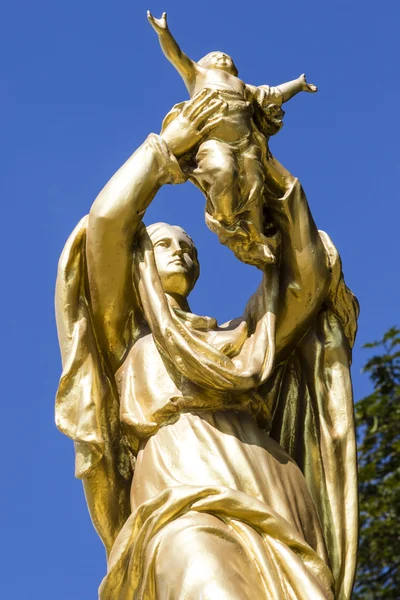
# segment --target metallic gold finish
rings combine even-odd
[[[196,150],[195,159],[190,171],[192,181],[200,188],[207,198],[207,212],[206,221],[211,230],[217,233],[221,242],[229,246],[240,260],[260,267],[269,262],[277,262],[276,245],[270,246],[264,233],[264,207],[268,205],[268,197],[265,191],[265,171],[263,163],[269,153],[267,141],[270,136],[278,132],[282,125],[283,112],[280,106],[302,91],[317,92],[316,86],[307,82],[304,74],[297,79],[274,87],[266,85],[257,87],[245,83],[238,78],[238,71],[231,57],[222,52],[211,52],[196,63],[182,52],[168,27],[165,12],[160,19],[155,19],[148,11],[148,20],[158,35],[161,47],[167,59],[171,62],[183,79],[191,97],[202,90],[213,90],[216,97],[223,101],[225,108],[224,118],[220,124],[214,127],[201,142]]]
[[[218,188],[230,169],[212,177],[213,155],[204,145],[214,140],[215,131],[222,131],[220,145],[230,145],[225,136],[233,111],[230,99],[218,89],[222,80],[216,76],[214,89],[206,73],[204,81],[193,82],[192,99],[174,107],[164,121],[161,135],[151,134],[108,183],[70,237],[60,258],[56,292],[56,310],[63,369],[56,400],[56,426],[76,443],[76,475],[83,480],[90,516],[107,550],[108,570],[99,590],[100,600],[255,599],[350,599],[354,574],[357,539],[356,457],[351,383],[349,369],[359,304],[344,283],[339,257],[328,235],[317,230],[300,183],[273,158],[253,115],[250,120],[253,133],[257,130],[263,151],[248,171],[243,156],[255,148],[238,144],[232,151],[244,177],[252,178],[251,168],[261,169],[262,195],[270,211],[268,221],[255,222],[247,203],[233,235],[226,241],[240,258],[262,269],[262,281],[240,317],[220,327],[213,318],[192,314],[187,298],[200,272],[194,242],[181,228],[160,223],[144,228],[141,218],[162,185],[207,177]],[[215,202],[209,216],[223,241],[232,232],[219,214],[218,199],[209,192],[208,203]],[[257,235],[275,260],[260,258]],[[190,64],[179,54],[179,67],[189,82]],[[156,30],[166,29],[165,19],[158,21],[148,16]],[[236,206],[228,202],[225,217],[237,216]],[[159,34],[165,51],[174,40]],[[241,95],[245,86],[237,79]],[[237,111],[238,127],[243,116]]]

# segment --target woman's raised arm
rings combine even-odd
[[[179,168],[168,155],[168,150],[162,146],[166,143],[156,136],[150,136],[116,173],[99,194],[90,211],[87,232],[86,250],[90,293],[95,327],[99,342],[110,358],[115,368],[122,359],[128,343],[126,328],[129,314],[133,306],[133,300],[131,252],[134,235],[148,206],[162,184],[179,180]]]
[[[89,285],[95,329],[99,343],[110,359],[115,370],[124,358],[129,340],[128,318],[134,305],[131,256],[134,237],[145,211],[161,186],[166,183],[179,183],[185,180],[176,158],[190,150],[223,118],[224,105],[213,92],[202,91],[189,101],[179,115],[166,126],[160,136],[152,134],[115,174],[102,190],[92,206],[89,216],[86,247]]]
[[[310,211],[306,197],[299,181],[288,172],[272,157],[268,162],[268,176],[270,185],[275,188],[277,195],[269,197],[269,205],[275,222],[281,233],[282,239],[282,255],[280,269],[280,283],[276,337],[276,359],[278,363],[289,353],[305,334],[327,295],[331,281],[331,276],[326,251]]]

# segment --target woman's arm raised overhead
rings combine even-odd
[[[133,308],[132,263],[131,259],[134,236],[146,210],[161,186],[166,183],[179,183],[186,180],[175,157],[189,150],[223,118],[224,103],[218,100],[212,92],[201,92],[188,102],[181,112],[163,131],[162,136],[151,134],[139,148],[114,175],[100,193],[91,207],[88,224],[86,248],[89,284],[94,323],[99,344],[109,357],[113,369],[117,369],[124,357],[129,341],[128,318]]]

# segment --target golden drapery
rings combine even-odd
[[[280,276],[272,266],[257,293],[250,301],[245,314],[246,331],[238,325],[235,351],[217,347],[215,329],[210,323],[207,331],[191,326],[189,315],[179,315],[169,307],[157,276],[151,245],[144,232],[136,255],[135,276],[141,306],[158,353],[197,388],[216,391],[217,405],[212,394],[207,394],[204,406],[196,397],[193,406],[183,400],[152,423],[147,455],[159,451],[158,440],[180,426],[179,415],[190,420],[190,428],[202,427],[197,439],[204,439],[213,411],[250,414],[270,434],[259,443],[265,460],[276,452],[269,444],[277,442],[299,467],[304,475],[297,474],[290,464],[288,474],[276,463],[269,465],[282,480],[281,504],[296,497],[288,491],[290,485],[306,497],[302,482],[306,482],[318,515],[307,500],[298,515],[309,515],[310,528],[318,531],[320,521],[324,543],[317,537],[313,548],[308,542],[311,535],[306,524],[304,534],[265,501],[271,495],[267,489],[261,499],[231,485],[183,485],[167,487],[131,510],[130,495],[133,456],[137,454],[140,442],[135,428],[120,422],[118,392],[114,376],[97,341],[87,284],[85,251],[86,221],[84,217],[70,237],[60,260],[56,295],[58,328],[64,368],[56,400],[57,427],[76,442],[76,475],[82,479],[92,520],[109,553],[108,574],[101,587],[101,599],[155,598],[154,575],[158,544],[164,532],[184,517],[200,514],[216,517],[236,536],[235,541],[257,564],[265,597],[290,598],[349,598],[354,574],[357,537],[357,506],[355,440],[350,375],[350,350],[355,335],[357,303],[345,286],[337,253],[326,234],[320,233],[333,278],[323,304],[310,317],[306,335],[276,367],[274,342],[275,322],[279,316],[278,289]],[[303,193],[297,180],[287,194],[287,201],[300,203]],[[211,431],[224,434],[225,421]],[[237,442],[241,444],[244,425],[241,421]]]

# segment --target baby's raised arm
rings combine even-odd
[[[164,54],[177,70],[183,79],[186,86],[190,94],[193,93],[197,71],[197,63],[191,60],[186,54],[182,52],[179,46],[169,30],[167,23],[167,16],[165,12],[163,13],[161,18],[159,19],[154,18],[148,10],[147,16],[150,23],[158,36],[160,44]]]

